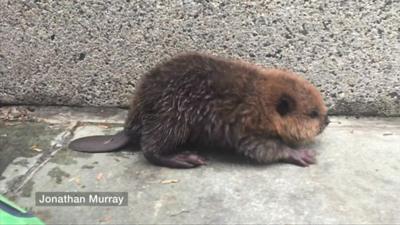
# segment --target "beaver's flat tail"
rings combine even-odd
[[[69,144],[69,148],[75,151],[84,152],[96,153],[117,151],[126,146],[130,143],[132,138],[128,134],[125,130],[124,130],[112,135],[105,135],[91,136],[79,138],[74,140]]]

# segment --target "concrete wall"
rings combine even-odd
[[[304,76],[321,89],[332,112],[337,114],[380,115],[400,115],[400,2],[395,0],[375,1],[371,0],[349,1],[268,1],[254,0],[250,1],[236,0],[231,1],[213,0],[208,1],[194,0],[171,1],[133,0],[86,0],[0,0],[0,104],[84,105],[105,106],[126,106],[127,100],[134,89],[137,80],[143,72],[158,62],[178,52],[190,50],[206,51],[230,57],[238,57],[271,67],[287,67]]]

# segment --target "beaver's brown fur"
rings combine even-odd
[[[228,60],[209,55],[196,53],[188,53],[179,55],[159,65],[143,76],[136,90],[125,125],[125,130],[139,138],[144,155],[150,162],[162,166],[181,168],[190,168],[204,164],[205,160],[195,153],[179,152],[178,147],[184,144],[194,144],[212,146],[229,149],[259,162],[266,163],[283,161],[305,166],[315,162],[314,151],[306,149],[294,149],[295,145],[310,141],[324,129],[328,123],[327,111],[320,93],[315,87],[304,79],[288,71],[262,68],[245,62]]]

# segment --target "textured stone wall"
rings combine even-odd
[[[249,1],[237,0],[229,1],[211,0],[207,1],[195,0],[172,1],[126,0],[101,1],[87,0],[0,0],[0,104],[11,104],[126,106],[138,79],[145,71],[158,62],[179,52],[196,50],[209,52],[229,57],[238,57],[270,67],[282,67],[289,68],[308,79],[322,91],[332,113],[366,115],[400,115],[400,1],[393,0],[327,1],[267,1],[255,0]]]

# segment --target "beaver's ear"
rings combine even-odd
[[[282,116],[284,116],[294,111],[296,107],[296,103],[294,99],[290,96],[286,94],[283,94],[279,99],[276,106],[276,111]]]

